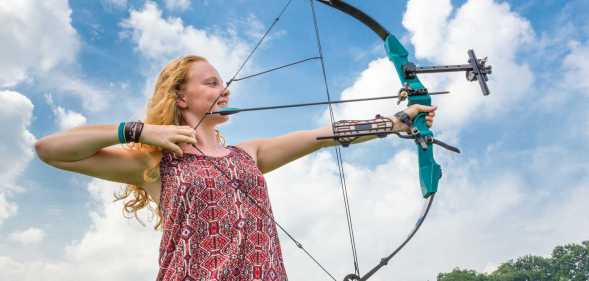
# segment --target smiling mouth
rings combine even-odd
[[[221,107],[227,107],[227,103],[229,102],[226,101],[221,101],[223,102],[218,102],[217,105]]]

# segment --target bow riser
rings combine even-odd
[[[426,142],[424,147],[418,143],[417,146],[420,184],[423,197],[427,198],[437,191],[439,179],[442,175],[440,166],[435,160],[433,154],[432,142]],[[400,80],[403,85],[413,90],[426,89],[416,76],[409,78],[405,75],[404,66],[409,64],[408,57],[408,52],[394,35],[389,34],[384,41],[387,55],[395,67]],[[428,127],[426,123],[426,113],[419,113],[413,120],[413,126],[418,132],[421,137],[426,138],[431,137],[433,140],[433,133]],[[408,106],[416,104],[431,106],[431,97],[426,93],[421,95],[410,95],[408,98]]]

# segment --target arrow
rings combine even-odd
[[[370,101],[375,100],[391,99],[402,98],[398,95],[393,96],[389,96],[366,98],[332,101],[318,102],[295,104],[283,105],[262,107],[246,108],[242,109],[229,107],[221,110],[207,113],[207,115],[219,114],[222,115],[231,115],[240,112],[251,111],[266,110],[287,108],[298,107],[310,106],[332,104],[336,104],[352,102]],[[436,95],[449,94],[449,91],[444,91],[440,92],[427,93],[430,95]],[[405,96],[401,97],[405,99]]]

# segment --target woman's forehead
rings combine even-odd
[[[219,75],[217,71],[209,62],[205,61],[196,61],[198,62],[193,62],[190,67],[189,74],[190,78],[202,80],[205,79],[212,77],[219,77]]]

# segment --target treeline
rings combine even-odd
[[[589,241],[585,241],[580,244],[571,244],[554,248],[550,257],[543,257],[530,255],[511,260],[499,266],[497,270],[489,274],[483,273],[479,273],[473,270],[465,270],[457,268],[449,273],[439,273],[437,281],[589,281]]]

